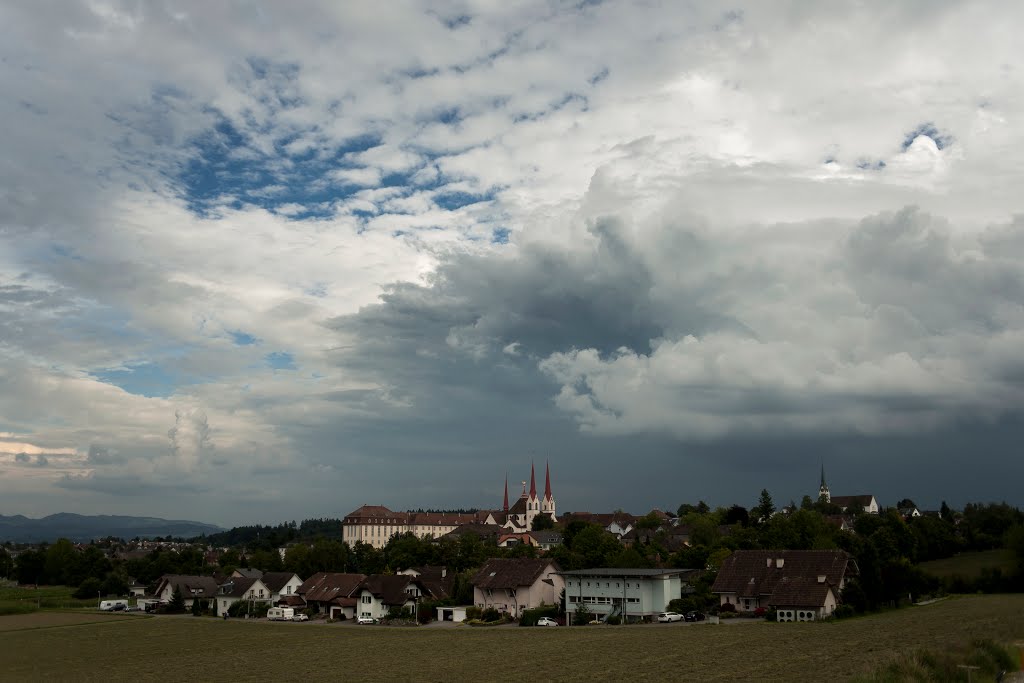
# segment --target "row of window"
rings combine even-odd
[[[621,604],[623,598],[614,598],[599,596],[583,596],[582,600],[577,596],[570,596],[569,602],[577,604],[581,602],[588,604],[606,605],[613,604]],[[639,603],[641,599],[633,597],[626,597],[627,603]]]
[[[567,587],[575,586],[580,587],[584,582],[586,587],[590,588],[592,584],[590,580],[585,582],[578,581],[574,584],[572,580],[567,581]],[[640,588],[640,583],[632,584],[626,582],[626,588],[634,587],[636,588]],[[594,587],[600,588],[602,582],[598,581],[593,581]],[[612,587],[612,582],[604,582],[604,587],[608,588]],[[614,588],[620,588],[620,582],[614,582]]]

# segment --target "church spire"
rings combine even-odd
[[[546,460],[545,486],[545,491],[544,495],[545,499],[551,499],[552,496],[550,480],[549,464]]]
[[[530,498],[532,499],[536,498],[536,487],[534,469],[534,465],[531,460],[531,468],[530,491]]]
[[[823,461],[822,460],[821,469],[821,483],[820,481],[821,488],[826,488],[825,474],[824,469]]]
[[[508,485],[507,472],[506,472],[504,492],[503,511],[507,512],[509,508],[508,497]]]

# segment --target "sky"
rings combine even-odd
[[[549,464],[558,511],[670,510],[685,502],[751,506],[766,487],[779,505],[817,492],[822,465],[833,495],[873,493],[884,506],[908,496],[924,508],[1001,500],[1024,505],[1024,240],[1024,56],[1019,43],[1024,4],[1000,2],[385,2],[91,2],[0,4],[0,490],[0,514],[126,514],[191,519],[226,525],[342,516],[364,503],[397,509],[499,507],[506,475],[514,498],[531,467]]]

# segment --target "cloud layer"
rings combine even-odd
[[[1024,81],[1017,34],[1022,10],[997,3],[910,3],[848,7],[717,5],[397,3],[368,10],[334,3],[225,5],[94,2],[59,9],[18,4],[0,9],[0,113],[8,124],[0,134],[0,489],[5,513],[107,512],[197,516],[219,523],[343,514],[362,502],[429,507],[496,504],[506,469],[515,481],[531,458],[552,460],[562,508],[648,508],[700,497],[716,503],[751,502],[762,486],[795,498],[812,489],[821,459],[851,489],[937,501],[1020,496],[999,483],[1024,474],[1011,457],[1024,403],[1024,244],[1019,199]],[[968,457],[988,474],[968,486],[956,472]]]

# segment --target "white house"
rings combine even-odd
[[[743,612],[772,607],[779,611],[779,621],[803,621],[824,618],[833,612],[847,580],[859,572],[856,563],[847,552],[839,550],[737,550],[724,560],[711,591],[719,595],[721,608]]]
[[[358,602],[357,610],[360,618],[366,617],[376,619],[384,618],[392,609],[407,609],[415,617],[418,603],[427,593],[417,578],[407,575],[371,575],[366,577],[353,594]]]
[[[669,602],[682,596],[682,575],[691,571],[683,569],[643,569],[593,568],[559,573],[565,581],[566,612],[571,617],[582,603],[593,614],[604,618],[617,617],[627,620],[651,616],[666,611]]]
[[[221,615],[225,614],[234,603],[242,601],[256,603],[264,603],[268,608],[271,604],[271,592],[261,579],[249,578],[231,577],[222,585],[216,599],[216,614]]]
[[[262,576],[261,580],[266,587],[270,592],[270,599],[271,603],[276,605],[281,600],[293,595],[297,595],[299,587],[302,586],[303,582],[298,575],[290,572],[267,572]]]
[[[198,599],[206,601],[217,597],[219,588],[214,578],[207,576],[183,575],[165,575],[160,578],[154,595],[162,603],[170,603],[176,588],[180,591],[187,608],[191,608],[194,600]]]
[[[491,559],[476,573],[471,581],[474,587],[474,603],[482,609],[493,608],[518,618],[524,610],[557,603],[565,582],[559,574],[560,569],[555,562],[545,559],[518,558],[514,559]]]
[[[838,506],[845,512],[853,513],[859,509],[866,513],[875,514],[879,514],[879,506],[875,496],[868,494],[845,496],[831,496],[829,501],[833,504]]]

